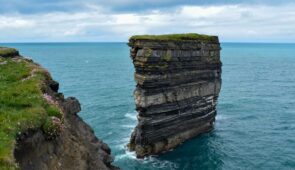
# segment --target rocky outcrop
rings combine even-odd
[[[18,135],[16,138],[14,153],[15,161],[17,165],[16,169],[27,170],[108,170],[119,169],[112,165],[113,159],[111,155],[111,151],[107,144],[98,139],[89,125],[86,124],[77,114],[81,109],[79,101],[75,97],[64,98],[63,94],[58,92],[59,86],[58,82],[54,81],[51,77],[49,73],[31,60],[19,56],[18,50],[7,48],[0,48],[0,58],[10,58],[16,62],[23,62],[36,67],[33,70],[31,75],[22,80],[25,81],[35,76],[34,72],[44,70],[45,74],[42,78],[42,92],[45,98],[48,102],[58,106],[63,115],[61,119],[53,116],[52,120],[58,128],[57,134],[51,135],[45,134],[43,127],[35,128],[30,128]],[[14,169],[13,165],[10,169]]]
[[[136,109],[138,113],[138,124],[132,134],[129,146],[130,150],[135,151],[138,157],[142,157],[153,154],[157,154],[175,147],[185,141],[202,133],[207,132],[213,129],[216,113],[216,105],[221,86],[221,75],[220,46],[218,37],[194,34],[150,36],[147,35],[130,37],[129,44],[131,48],[131,56],[135,69],[135,78],[137,85],[134,94]]]
[[[60,97],[56,98],[61,105],[63,110],[67,114],[64,119],[62,130],[57,137],[48,139],[41,129],[27,132],[18,137],[17,144],[15,151],[15,157],[21,170],[105,170],[118,169],[111,165],[113,158],[111,155],[111,151],[107,144],[104,143],[95,136],[93,131],[77,114],[80,110],[80,105],[78,100],[72,97],[65,99],[61,98],[62,95],[55,93]]]

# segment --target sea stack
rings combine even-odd
[[[134,94],[136,109],[138,113],[138,123],[131,136],[130,143],[128,144],[130,151],[135,151],[138,159],[148,155],[157,154],[171,149],[187,140],[196,136],[202,133],[208,132],[213,129],[215,120],[217,100],[221,87],[221,68],[220,53],[221,47],[217,36],[211,36],[196,34],[171,34],[169,35],[146,35],[132,36],[129,40],[128,44],[131,48],[131,56],[135,69],[135,78],[137,85]]]

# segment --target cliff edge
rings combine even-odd
[[[185,141],[202,133],[212,130],[215,122],[217,100],[221,86],[221,77],[220,44],[217,36],[212,36],[196,34],[190,34],[150,35],[140,35],[131,37],[128,44],[131,48],[131,56],[135,69],[135,78],[137,85],[134,94],[136,109],[138,113],[138,124],[132,134],[129,145],[129,149],[136,152],[138,158],[153,154],[158,154],[173,148]]]
[[[22,57],[17,50],[10,48],[0,48],[0,146],[0,169],[11,170],[19,169],[24,170],[102,170],[118,169],[111,165],[113,159],[110,148],[95,136],[93,131],[77,114],[80,110],[80,105],[78,100],[73,97],[64,98],[63,94],[58,92],[59,84],[51,78],[50,74],[39,65],[28,59]]]

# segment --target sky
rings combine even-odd
[[[295,42],[295,0],[289,0],[281,1],[277,0],[0,0],[0,42],[127,42],[129,37],[133,35],[146,34],[194,33],[214,35],[218,35],[221,42]]]

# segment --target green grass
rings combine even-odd
[[[216,38],[216,36],[212,36],[200,34],[192,33],[189,33],[185,34],[173,34],[155,35],[135,35],[129,38],[131,39],[128,40],[171,40],[175,41],[180,40],[202,40],[206,41],[215,40]]]
[[[42,89],[44,89],[44,83],[48,76],[47,72],[34,64],[23,60],[19,61],[9,58],[0,58],[0,62],[8,62],[5,64],[0,65],[0,169],[18,169],[13,154],[16,142],[16,137],[20,134],[30,129],[41,129],[46,132],[50,131],[51,126],[47,120],[52,116],[62,118],[62,114],[54,104],[50,104],[44,99]],[[31,76],[33,69],[34,71],[34,76]],[[46,130],[41,128],[46,127]],[[1,55],[1,48],[0,53]]]
[[[13,55],[17,53],[17,50],[12,48],[10,48],[0,47],[0,56],[9,56]]]

